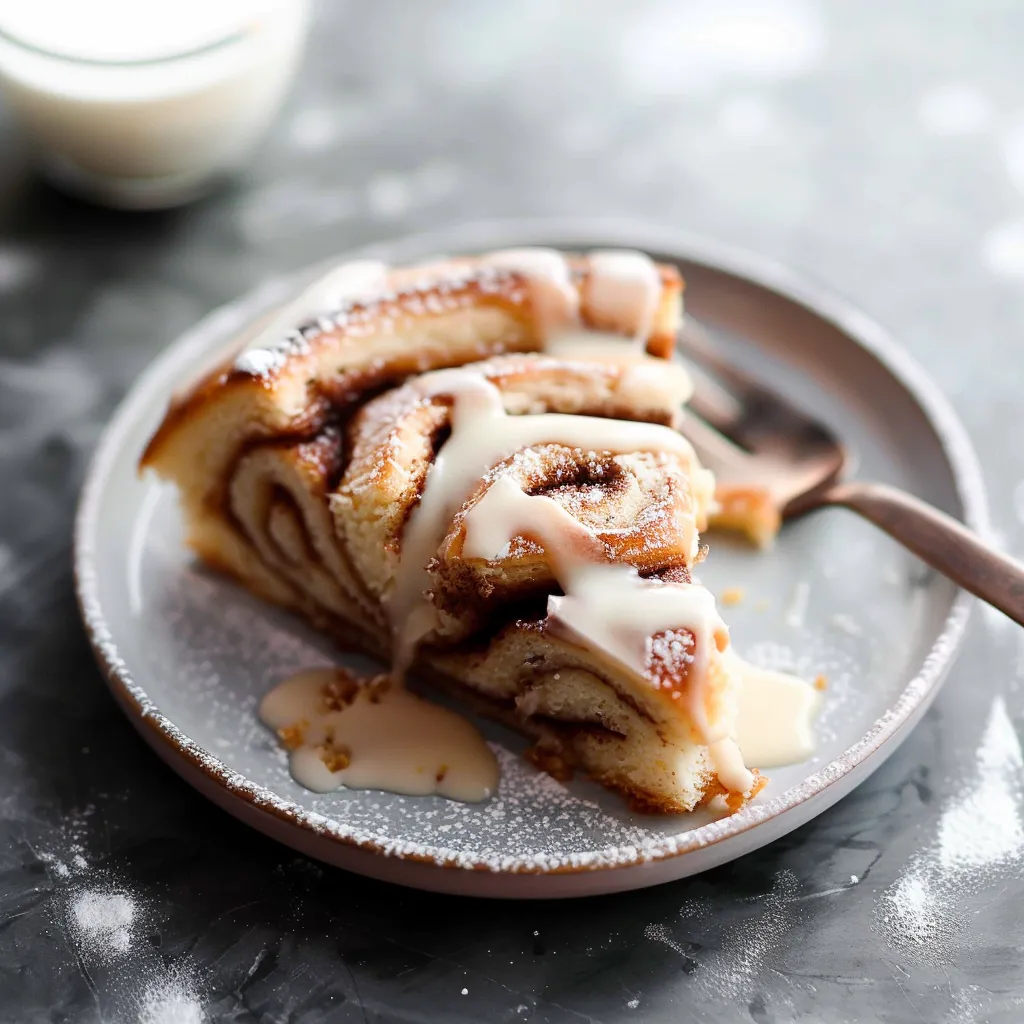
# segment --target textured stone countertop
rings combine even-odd
[[[177,213],[114,215],[64,198],[36,181],[0,113],[0,806],[0,1022],[427,1021],[672,1022],[1018,1021],[1024,1018],[1024,768],[1018,736],[1024,716],[1024,634],[996,615],[975,614],[962,656],[931,713],[884,768],[832,810],[773,846],[700,877],[637,893],[565,903],[495,904],[407,892],[319,866],[248,830],[185,786],[139,739],[106,692],[76,616],[69,564],[69,526],[87,458],[116,401],[151,358],[205,312],[269,276],[373,239],[476,218],[533,214],[626,215],[692,230],[774,256],[857,302],[914,352],[951,398],[980,451],[999,540],[1024,555],[1024,445],[1020,444],[1024,316],[1024,5],[998,0],[865,4],[847,0],[669,0],[663,3],[324,3],[300,82],[272,137],[233,188]]]

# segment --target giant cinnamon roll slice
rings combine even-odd
[[[745,768],[734,738],[738,677],[727,633],[709,593],[691,578],[713,496],[713,481],[675,427],[689,382],[670,356],[680,314],[681,280],[638,253],[606,252],[570,258],[549,250],[520,250],[396,271],[368,261],[343,266],[269,321],[243,351],[175,401],[141,461],[179,486],[191,544],[203,560],[368,652],[389,660],[396,680],[410,670],[537,738],[534,755],[547,766],[577,767],[649,809],[682,812],[724,792],[734,807],[758,788],[759,778]]]

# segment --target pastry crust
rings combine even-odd
[[[425,372],[468,365],[497,392],[508,418],[548,413],[674,426],[680,409],[670,390],[636,386],[638,351],[613,360],[542,354],[546,330],[530,275],[481,260],[459,259],[387,274],[385,292],[353,299],[266,347],[235,356],[174,401],[140,463],[178,486],[191,546],[206,563],[230,574],[260,596],[299,612],[347,645],[387,659],[395,639],[388,609],[410,518],[421,501],[426,479],[452,429],[452,400],[444,391],[424,393],[417,383]],[[710,476],[681,450],[593,450],[554,440],[515,450],[488,466],[428,560],[428,596],[436,621],[419,649],[414,673],[535,738],[535,758],[584,771],[638,805],[662,812],[689,810],[723,790],[699,727],[686,712],[696,659],[709,664],[701,698],[708,720],[728,720],[735,712],[736,691],[722,654],[728,635],[702,640],[684,628],[648,637],[645,670],[636,674],[557,627],[546,609],[549,596],[560,594],[551,552],[532,535],[515,535],[497,559],[469,558],[464,551],[466,517],[498,479],[508,478],[525,494],[549,497],[594,538],[610,563],[631,566],[645,579],[687,582],[712,498]],[[659,267],[660,295],[647,327],[646,355],[670,357],[680,316],[682,282],[674,268]],[[582,327],[631,335],[638,325],[618,321],[590,290],[592,267],[588,257],[572,257],[567,264]]]

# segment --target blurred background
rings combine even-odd
[[[154,354],[209,309],[270,277],[379,238],[483,218],[534,215],[626,216],[706,234],[780,259],[857,302],[915,352],[954,400],[976,437],[983,431],[1007,471],[989,480],[998,510],[1011,510],[1013,482],[1024,475],[1013,428],[1021,371],[1015,336],[1024,316],[1024,84],[1020,71],[1024,7],[1009,0],[905,0],[869,10],[855,0],[703,0],[481,3],[468,0],[322,2],[313,5],[306,49],[296,54],[293,86],[282,71],[283,109],[263,100],[270,132],[240,154],[238,171],[204,198],[167,212],[116,213],[66,198],[40,182],[20,123],[36,125],[0,100],[0,335],[5,359],[19,361],[18,371],[0,375],[0,430],[38,421],[78,453],[90,447],[114,400]],[[211,37],[247,0],[220,0],[224,7],[183,0],[181,25],[196,17]],[[0,26],[26,23],[46,39],[47,4],[0,3]],[[91,5],[79,17],[98,53],[118,55],[109,35],[88,18]],[[273,39],[288,35],[306,5],[286,0]],[[234,100],[222,117],[229,127],[246,114],[245,100]],[[1015,540],[1020,527],[1012,511],[996,517]],[[102,113],[71,122],[104,125]],[[84,39],[74,24],[63,35]]]
[[[313,3],[306,48],[267,59],[280,76],[281,108],[271,90],[254,107],[251,83],[224,99],[224,125],[252,117],[252,140],[240,137],[227,181],[199,182],[196,197],[171,210],[123,211],[79,200],[44,182],[22,126],[47,120],[45,112],[0,98],[0,567],[0,689],[8,731],[2,751],[10,776],[0,834],[11,839],[0,906],[18,919],[0,937],[0,1020],[44,1020],[41,1008],[59,1001],[76,1020],[118,1002],[81,979],[30,849],[65,836],[67,809],[97,803],[76,834],[82,857],[131,870],[133,879],[163,894],[166,962],[187,950],[196,969],[190,1024],[209,1014],[234,1020],[311,1019],[337,995],[338,1020],[413,1020],[442,987],[455,1015],[462,980],[490,1001],[486,1019],[623,1020],[641,999],[674,1021],[683,1007],[707,1019],[772,1021],[853,1019],[1018,1021],[1024,977],[1017,952],[1024,902],[1016,861],[956,895],[939,919],[924,894],[891,888],[942,824],[932,787],[972,770],[987,711],[972,695],[980,685],[1000,694],[1014,724],[1024,715],[1022,634],[998,616],[977,616],[959,670],[925,723],[881,772],[831,813],[758,856],[672,891],[707,962],[734,964],[727,993],[710,967],[690,985],[685,950],[642,938],[664,915],[665,890],[544,910],[529,906],[490,909],[348,882],[247,833],[179,784],[133,736],[102,686],[76,620],[69,570],[70,521],[87,458],[117,399],[153,356],[209,310],[270,278],[377,239],[484,218],[556,215],[629,217],[707,235],[778,259],[856,302],[917,356],[953,401],[981,453],[999,544],[1024,555],[1024,447],[1020,443],[1024,270],[1024,5],[1014,0],[630,0],[379,0]],[[874,876],[841,904],[786,902],[819,868],[841,878]],[[1020,831],[1022,768],[1016,761],[1004,820]],[[887,929],[884,893],[898,892],[906,926],[898,942]],[[534,950],[531,968],[501,968],[482,943],[507,953]],[[61,188],[95,193],[96,184],[49,160]],[[937,931],[955,937],[956,959],[938,961],[925,952]],[[80,737],[97,732],[118,740],[106,754],[89,754]],[[48,152],[87,121],[52,121]],[[718,913],[734,897],[738,926],[720,927]],[[104,60],[125,59],[93,25]],[[537,955],[537,928],[560,957]],[[0,36],[19,5],[0,6]],[[294,10],[272,38],[298,30]],[[786,938],[799,921],[815,941]],[[456,957],[470,931],[482,941]]]
[[[1010,2],[899,2],[869,11],[854,0],[675,0],[639,3],[439,0],[364,4],[341,1],[315,4],[307,47],[296,63],[296,80],[269,132],[227,186],[175,212],[115,215],[61,198],[36,179],[9,100],[0,109],[0,282],[6,355],[75,362],[88,349],[106,390],[122,388],[153,354],[207,309],[270,276],[380,237],[475,219],[528,214],[625,215],[707,234],[777,257],[855,299],[923,357],[949,393],[968,391],[999,351],[999,334],[1022,313],[1024,266],[1024,82],[1019,73],[1024,6]],[[996,415],[1001,397],[991,394],[983,415]],[[1007,386],[1017,370],[1005,367],[997,382]],[[959,358],[968,338],[975,359]]]

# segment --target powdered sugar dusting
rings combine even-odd
[[[668,926],[663,923],[651,923],[646,926],[644,930],[644,937],[649,940],[659,942],[681,955],[687,955],[686,951],[683,946],[674,939]]]
[[[150,983],[144,991],[139,1009],[138,1020],[139,1024],[201,1024],[206,1018],[201,1002],[197,996],[194,984],[185,976],[171,973],[166,977]]]
[[[977,752],[976,781],[965,793],[953,799],[941,817],[936,852],[938,864],[944,871],[957,873],[1011,863],[1018,859],[1024,850],[1024,826],[1022,820],[1024,793],[1024,762],[1018,737],[1009,718],[1005,703],[1001,697],[994,701],[983,737]]]
[[[941,812],[936,839],[921,853],[913,857],[895,882],[882,893],[876,911],[879,926],[893,950],[922,962],[941,964],[952,962],[962,934],[969,930],[969,919],[960,908],[965,899],[995,881],[1003,872],[1019,873],[1024,854],[1024,757],[1002,696],[994,698],[975,758],[973,777],[961,784]]]
[[[706,932],[714,927],[710,901],[706,899],[691,900],[684,904],[672,924],[654,923],[647,925],[644,931],[645,938],[662,943],[698,968],[693,974],[694,983],[703,994],[720,1002],[748,1002],[758,989],[758,980],[763,971],[770,970],[791,929],[797,924],[801,886],[792,871],[782,870],[775,875],[771,890],[763,896],[750,901],[750,913],[742,916],[710,941]]]
[[[37,840],[33,847],[38,860],[45,864],[58,880],[74,878],[90,868],[88,842],[92,818],[95,813],[95,805],[89,804],[66,813],[60,827],[42,839]]]
[[[253,348],[242,353],[235,359],[235,370],[257,376],[264,376],[284,366],[290,358],[309,352],[309,345],[302,331],[294,328],[278,340],[269,344],[265,347]]]
[[[128,951],[131,939],[131,927],[136,914],[135,903],[129,895],[121,892],[105,892],[101,890],[85,889],[78,894],[71,907],[71,916],[81,943],[91,945],[99,955],[123,955]]]
[[[437,825],[456,824],[427,800],[383,806],[375,796],[361,795],[362,810],[346,797],[317,804],[287,786],[287,768],[251,715],[256,696],[284,672],[322,662],[328,647],[218,584],[218,616],[212,616],[209,594],[187,610],[181,589],[193,582],[176,547],[179,535],[174,516],[162,510],[142,554],[147,560],[143,616],[147,629],[129,628],[112,597],[109,573],[124,573],[121,549],[109,542],[113,500],[119,521],[132,514],[139,496],[125,468],[173,383],[227,339],[212,318],[171,349],[148,372],[113,421],[90,473],[79,513],[75,554],[79,596],[91,640],[107,674],[156,739],[193,761],[233,796],[273,810],[298,827],[394,854],[518,872],[628,865],[705,847],[736,835],[821,793],[898,732],[921,702],[931,696],[962,635],[970,602],[962,598],[942,608],[943,623],[847,752],[833,744],[824,748],[821,769],[792,775],[786,783],[776,783],[756,802],[723,821],[634,819],[618,803],[605,810],[600,795],[577,785],[563,788],[560,806],[538,809],[516,795],[520,780],[511,778],[509,804],[528,820],[542,849],[502,862],[495,854],[505,836],[481,835],[480,823],[463,821],[466,833],[444,832],[426,827],[429,813]],[[983,492],[976,460],[948,404],[915,367],[871,322],[838,304],[829,307],[835,320],[850,328],[867,351],[876,355],[908,384],[933,421],[951,463],[971,523],[983,517]],[[545,814],[563,826],[582,795],[620,830],[578,835],[575,852],[544,843]],[[236,631],[243,622],[251,643],[256,622],[266,645],[259,657],[238,657]],[[195,620],[217,619],[222,609],[237,604],[239,621],[229,634],[214,629],[204,634]],[[229,308],[240,324],[266,307],[251,297]],[[164,625],[161,617],[172,594],[178,592],[178,616],[186,616],[190,627],[181,632],[182,618]],[[177,662],[183,648],[205,635],[208,649],[196,650],[192,661]],[[621,828],[644,828],[634,844],[623,838]],[[434,251],[458,250],[451,240],[433,240]],[[152,634],[152,650],[143,655],[138,636]],[[171,677],[153,667],[159,662],[175,668]],[[177,695],[182,678],[194,675],[194,681]],[[455,834],[449,846],[438,836]],[[180,644],[168,634],[178,629]]]
[[[126,879],[107,869],[97,869],[81,880],[74,877],[57,892],[62,906],[61,920],[81,968],[88,977],[104,980],[105,1000],[103,1019],[133,1021],[143,1024],[199,1024],[206,1019],[194,964],[188,956],[167,957],[148,939],[159,929],[160,909],[153,900],[133,888]],[[143,989],[121,982],[125,978],[144,979]]]
[[[258,805],[283,811],[308,830],[395,856],[427,857],[441,863],[500,871],[578,870],[661,859],[726,837],[740,820],[762,820],[792,799],[793,791],[779,788],[733,817],[716,820],[702,811],[682,818],[634,819],[617,800],[588,785],[567,787],[530,767],[518,754],[523,744],[503,732],[493,745],[503,773],[498,796],[478,809],[433,798],[405,798],[370,792],[342,791],[327,798],[311,795],[292,781],[277,744],[254,716],[258,697],[279,679],[302,668],[323,663],[331,647],[286,617],[280,617],[220,581],[186,568],[172,497],[165,494],[153,515],[152,542],[144,552],[149,564],[140,575],[150,587],[143,604],[159,617],[176,646],[162,658],[172,676],[158,712],[146,694],[128,680],[127,688],[147,716],[225,785]],[[831,648],[827,660],[813,642],[802,639],[799,658],[789,648],[762,644],[749,651],[752,660],[768,667],[800,672],[830,670],[830,690],[818,731],[827,737],[833,710],[843,705],[843,680],[852,676],[852,666]],[[127,676],[127,668],[103,618],[87,598],[85,608],[100,655]],[[208,750],[194,744],[174,721],[198,727],[219,737]],[[836,778],[841,766],[830,764],[811,779]],[[79,574],[87,595],[93,583],[91,565]],[[161,657],[156,638],[151,638],[148,658]]]
[[[342,264],[309,288],[284,308],[268,329],[235,359],[235,371],[264,378],[280,370],[293,358],[307,354],[316,338],[335,331],[359,330],[376,321],[384,325],[397,314],[417,316],[456,309],[470,301],[469,286],[484,294],[497,292],[510,280],[511,272],[498,267],[485,266],[468,268],[443,262],[424,268],[420,279],[395,289],[395,278],[377,261],[363,260]]]
[[[265,376],[284,365],[287,360],[287,354],[286,350],[287,338],[272,348],[256,349],[242,353],[237,357],[234,365],[237,370],[256,376]]]

